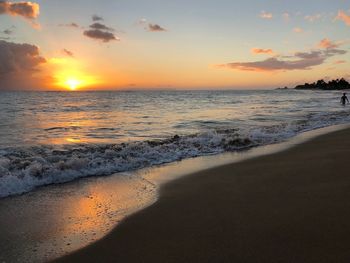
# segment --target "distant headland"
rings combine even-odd
[[[302,90],[341,90],[350,89],[350,83],[343,78],[340,79],[332,80],[328,82],[325,81],[321,79],[316,82],[309,84],[311,83],[304,83],[306,84],[296,86],[295,89]]]

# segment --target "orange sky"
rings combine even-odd
[[[297,1],[293,4],[285,0],[276,5],[276,0],[268,0],[263,3],[254,0],[255,6],[239,0],[232,3],[223,0],[215,9],[212,1],[203,1],[201,7],[192,2],[187,2],[187,11],[183,12],[182,0],[176,3],[165,1],[161,4],[152,0],[147,5],[133,0],[116,2],[104,0],[99,4],[93,1],[42,1],[22,2],[16,11],[10,7],[16,2],[6,1],[1,3],[3,11],[0,15],[0,53],[3,54],[0,61],[0,86],[4,89],[28,89],[69,90],[161,88],[185,89],[200,88],[204,89],[231,88],[272,88],[284,86],[290,86],[323,78],[327,79],[343,77],[348,78],[350,14],[350,3],[341,0],[329,1],[323,0]]]

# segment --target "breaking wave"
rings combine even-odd
[[[238,151],[257,146],[279,142],[305,131],[341,123],[349,118],[347,112],[340,113],[335,114],[330,113],[321,115],[311,114],[304,119],[292,122],[260,127],[251,127],[247,129],[218,129],[201,133],[181,136],[177,135],[161,140],[138,141],[125,143],[97,145],[93,144],[66,145],[62,146],[46,145],[27,147],[10,147],[0,150],[0,197],[4,197],[27,192],[39,186],[67,182],[82,177],[110,175],[114,173],[129,171],[198,156],[216,154],[229,151]]]

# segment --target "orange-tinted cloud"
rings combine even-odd
[[[256,48],[252,48],[251,51],[251,53],[256,54],[270,54],[270,55],[274,54],[274,51],[271,49],[266,49]]]
[[[337,60],[339,61],[335,61],[334,64],[343,64],[347,62],[348,61],[342,60]]]
[[[339,10],[336,19],[342,20],[347,26],[350,26],[350,16],[346,14],[343,10]]]
[[[14,16],[21,16],[27,19],[35,19],[38,17],[39,13],[39,6],[37,3],[27,2],[15,2],[17,3],[6,1],[0,1],[0,14],[6,14]]]
[[[282,15],[283,18],[285,22],[289,22],[290,20],[290,14],[288,12],[284,12]]]
[[[268,12],[262,11],[261,10],[260,17],[260,18],[265,19],[272,19],[273,18],[273,14]]]
[[[320,48],[324,48],[326,49],[333,48],[331,49],[339,47],[339,44],[336,43],[331,41],[327,38],[323,39],[321,41],[318,45]]]
[[[304,32],[302,28],[296,27],[292,30],[296,33],[303,33]]]

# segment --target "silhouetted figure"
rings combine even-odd
[[[349,101],[346,95],[346,93],[343,93],[343,96],[341,98],[341,103],[344,107],[347,101],[349,104]]]

